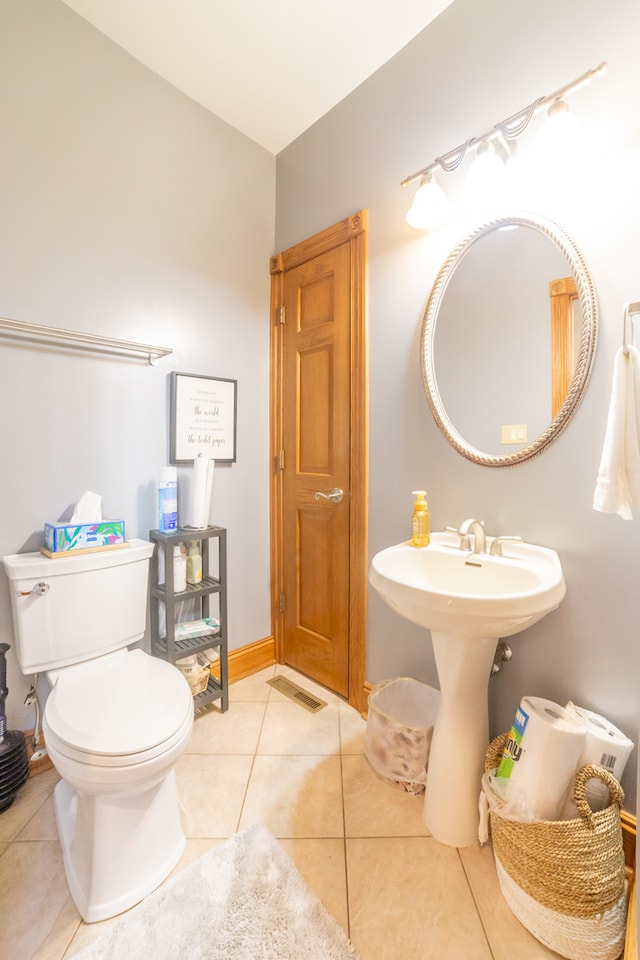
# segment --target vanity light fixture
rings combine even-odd
[[[430,229],[442,222],[443,196],[433,194],[437,199],[438,217],[434,215],[426,200],[427,194],[420,196],[422,188],[429,183],[434,183],[433,174],[438,168],[448,173],[456,170],[472,150],[482,147],[482,152],[476,158],[476,162],[488,151],[493,150],[506,163],[515,146],[515,141],[528,127],[533,117],[545,108],[549,108],[549,121],[555,121],[561,114],[563,120],[570,116],[566,102],[567,97],[596,78],[603,75],[607,68],[607,62],[602,62],[595,68],[587,71],[550,95],[540,97],[479,136],[470,138],[459,146],[437,157],[429,164],[401,181],[403,188],[420,180],[420,187],[416,194],[412,207],[407,215],[407,223],[423,229]]]
[[[437,183],[432,173],[428,173],[420,178],[420,185],[415,195],[412,206],[407,214],[407,222],[419,229],[432,229],[440,225],[447,218],[449,205],[443,190]]]

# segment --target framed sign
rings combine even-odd
[[[228,379],[180,373],[173,371],[171,377],[170,458],[172,463],[191,462],[200,454],[219,462],[236,462],[236,411],[237,381]]]

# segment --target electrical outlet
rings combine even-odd
[[[501,444],[521,444],[527,442],[527,424],[517,424],[515,425],[501,425]]]

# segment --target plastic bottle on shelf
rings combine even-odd
[[[202,582],[202,559],[200,553],[199,542],[193,539],[190,543],[188,552],[187,561],[186,579],[189,584],[196,585]]]
[[[163,532],[174,533],[177,529],[177,467],[162,467],[160,473],[158,484],[158,529]]]
[[[187,583],[186,578],[187,560],[181,544],[174,545],[173,557],[174,593],[185,591]]]

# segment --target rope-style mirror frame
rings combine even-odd
[[[463,456],[479,465],[495,467],[513,466],[537,456],[558,437],[568,423],[583,397],[594,362],[598,333],[597,301],[593,282],[582,255],[564,231],[552,221],[532,213],[518,213],[484,221],[464,237],[448,255],[438,274],[430,293],[422,324],[421,341],[421,363],[424,388],[433,417],[447,440]],[[449,418],[439,392],[434,362],[434,341],[437,318],[448,286],[455,271],[474,243],[489,232],[499,228],[518,225],[533,228],[551,239],[568,261],[575,280],[582,313],[582,328],[577,360],[573,377],[563,403],[548,427],[529,444],[510,454],[496,455],[483,452],[466,441]]]

